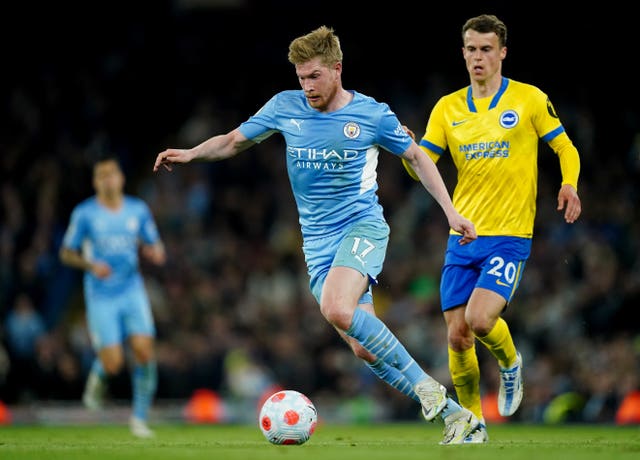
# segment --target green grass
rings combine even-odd
[[[157,437],[151,440],[140,440],[132,437],[125,425],[83,426],[0,426],[0,459],[15,460],[29,459],[56,460],[75,460],[130,459],[135,460],[192,459],[247,460],[256,459],[383,460],[407,459],[414,460],[496,460],[500,459],[513,460],[527,459],[544,460],[640,459],[640,427],[565,425],[558,426],[507,424],[490,426],[490,443],[482,445],[440,446],[441,426],[434,424],[415,423],[399,424],[337,425],[321,424],[308,442],[300,446],[275,446],[268,443],[263,437],[257,426],[237,425],[159,425],[154,427]]]

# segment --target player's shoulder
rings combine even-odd
[[[353,102],[372,105],[383,106],[387,106],[387,104],[383,102],[378,101],[377,99],[372,96],[353,90],[354,91],[350,91],[353,95]]]
[[[124,204],[127,206],[132,207],[147,207],[147,204],[145,200],[138,196],[127,194],[126,193],[123,197]]]
[[[306,110],[306,99],[302,90],[284,90],[274,94],[265,106],[276,113],[284,113],[288,114],[292,112],[298,112]]]
[[[507,89],[521,94],[535,95],[542,96],[546,96],[544,92],[537,86],[533,84],[520,81],[509,78],[508,81],[508,85]]]
[[[441,104],[449,104],[455,101],[462,100],[466,100],[469,89],[469,86],[466,86],[450,92],[440,97],[437,102]]]
[[[388,103],[377,100],[375,97],[364,94],[357,91],[350,91],[353,95],[353,99],[348,106],[350,110],[355,111],[364,112],[371,116],[376,113],[381,114],[385,114],[392,113],[392,110]]]
[[[78,213],[83,213],[92,212],[98,205],[97,197],[94,195],[84,199],[77,203],[73,209],[73,212]]]
[[[354,90],[348,91],[352,93],[354,101],[366,103],[376,104],[380,103],[374,97]]]

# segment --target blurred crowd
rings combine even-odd
[[[160,376],[157,399],[186,399],[198,389],[208,388],[231,400],[256,398],[273,385],[298,389],[312,397],[346,401],[370,400],[394,419],[417,418],[416,404],[378,381],[355,357],[322,317],[309,291],[296,212],[286,175],[282,140],[276,137],[229,161],[174,168],[173,173],[151,171],[155,155],[166,146],[190,147],[245,120],[275,89],[247,91],[247,99],[242,98],[242,84],[225,90],[203,76],[180,79],[142,70],[154,63],[153,30],[144,38],[125,28],[121,40],[126,46],[103,49],[74,66],[75,56],[29,64],[29,78],[12,79],[2,103],[9,113],[2,127],[0,169],[0,401],[17,405],[41,401],[79,401],[93,355],[86,330],[80,273],[59,265],[58,248],[73,205],[91,194],[91,159],[106,149],[121,155],[127,176],[127,192],[144,198],[151,207],[168,250],[167,267],[143,266],[158,331],[157,353]],[[635,311],[640,303],[640,218],[638,188],[640,181],[640,130],[620,140],[618,152],[611,152],[591,106],[564,98],[560,88],[543,88],[550,94],[566,128],[582,156],[580,191],[584,212],[577,224],[567,225],[555,208],[560,175],[556,156],[545,146],[541,146],[538,210],[532,255],[514,300],[505,313],[524,358],[525,398],[513,421],[613,423],[624,398],[640,388],[640,332]],[[377,312],[431,374],[451,388],[447,364],[446,330],[439,307],[438,281],[448,230],[443,213],[393,156],[382,152],[378,172],[380,197],[391,227],[391,241],[385,266],[374,293]],[[389,103],[417,134],[425,127],[427,110],[439,95],[454,89],[443,74],[426,75],[422,92],[367,82],[366,92]],[[186,35],[161,58],[174,68],[193,68],[200,36]],[[498,368],[479,348],[483,372],[483,393],[490,395],[497,390]],[[113,397],[129,394],[129,377],[125,371],[111,386]],[[456,178],[446,160],[439,165],[450,186]],[[276,65],[292,72],[284,87],[295,88],[294,73],[281,58]],[[347,78],[346,87],[365,91]]]

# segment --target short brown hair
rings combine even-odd
[[[327,66],[331,66],[337,62],[342,62],[343,56],[339,39],[334,33],[333,29],[323,25],[309,33],[293,40],[289,46],[288,60],[295,65],[301,64],[320,56],[322,63]]]
[[[473,30],[480,33],[489,33],[494,32],[497,36],[499,40],[499,44],[501,47],[505,47],[507,42],[507,27],[503,22],[494,15],[483,14],[469,19],[466,21],[462,28],[462,37],[464,43],[464,35],[467,30]]]

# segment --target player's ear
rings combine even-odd
[[[333,65],[333,70],[335,71],[337,76],[340,76],[342,72],[342,62],[338,61]]]

